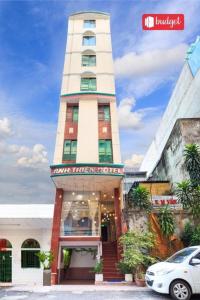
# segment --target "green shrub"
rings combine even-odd
[[[118,270],[119,270],[121,274],[132,274],[132,270],[133,271],[131,267],[125,263],[123,259],[121,259],[116,265]]]
[[[181,236],[181,239],[185,247],[187,247],[191,245],[191,241],[194,230],[193,226],[188,222],[187,222],[184,227],[184,230]]]
[[[103,261],[101,258],[99,262],[98,260],[95,265],[92,269],[92,273],[93,272],[96,274],[102,274],[103,270]]]
[[[148,265],[153,263],[156,261],[155,258],[150,255],[150,251],[154,246],[154,235],[150,232],[133,231],[129,231],[120,238],[120,243],[123,247],[124,251],[122,257],[123,255],[123,262],[136,273],[140,271],[141,269],[145,269]]]
[[[129,201],[134,205],[132,206],[137,207],[139,208],[147,211],[151,211],[152,207],[152,205],[150,199],[150,194],[148,190],[144,187],[140,186],[137,187],[132,189],[131,190],[129,194]]]
[[[195,227],[193,226],[189,223],[189,222],[185,224],[184,230],[182,234],[181,239],[185,247],[189,246],[193,246],[198,245],[200,244],[200,225],[199,225]]]

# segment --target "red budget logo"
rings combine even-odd
[[[142,24],[143,30],[184,30],[184,14],[144,14],[142,17]]]

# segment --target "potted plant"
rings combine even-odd
[[[95,283],[102,282],[103,282],[103,261],[101,258],[99,261],[98,259],[95,265],[92,270],[93,273],[94,271],[95,275]]]
[[[128,267],[130,266],[126,264],[122,258],[117,264],[117,268],[120,272],[120,273],[125,275],[125,281],[128,282],[132,282],[133,280],[132,268],[130,267]]]
[[[123,249],[123,255],[122,253],[124,263],[135,272],[135,281],[139,286],[143,286],[145,285],[144,276],[146,267],[150,264],[156,262],[156,259],[149,254],[150,251],[154,245],[154,237],[152,233],[147,231],[146,232],[138,231],[134,230],[136,231],[129,231],[120,238],[120,244],[122,245]]]
[[[144,287],[146,285],[145,280],[145,270],[142,265],[141,266],[137,266],[139,267],[137,268],[135,273],[135,277],[134,277],[136,285],[140,287]]]
[[[51,284],[51,265],[54,259],[54,256],[52,252],[50,251],[41,251],[36,254],[39,258],[39,260],[43,267],[43,286],[50,286]]]

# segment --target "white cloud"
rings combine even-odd
[[[131,158],[125,160],[124,163],[126,167],[133,168],[134,170],[138,170],[141,164],[144,157],[143,155],[139,154],[132,154]]]
[[[29,154],[29,156],[24,156],[20,157],[17,161],[17,165],[28,168],[28,167],[35,168],[42,168],[47,166],[48,162],[47,156],[47,152],[44,146],[40,144],[35,144],[37,145],[34,145],[33,149],[30,149]]]
[[[143,114],[139,112],[133,112],[131,111],[135,104],[135,99],[133,98],[126,98],[122,100],[121,100],[119,105],[118,108],[118,113],[119,125],[121,128],[130,129],[136,129],[141,127],[141,120],[143,116]]]
[[[5,138],[11,136],[13,132],[12,133],[11,123],[8,118],[4,117],[5,118],[0,119],[0,138]]]
[[[135,98],[131,97],[133,98],[126,98],[120,101],[118,108],[118,115],[119,127],[122,129],[141,129],[143,126],[142,121],[145,115],[146,116],[149,112],[153,112],[158,109],[150,107],[145,108],[134,111],[133,110],[134,107],[136,102]]]
[[[173,73],[174,68],[178,65],[183,64],[184,57],[188,46],[185,44],[181,44],[175,47],[167,49],[161,49],[143,52],[138,54],[134,52],[130,52],[121,57],[115,60],[115,72],[116,76],[121,77],[127,77],[132,76],[137,78],[142,76],[151,75],[155,73],[165,71],[170,69]]]

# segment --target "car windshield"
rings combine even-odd
[[[181,263],[191,254],[196,250],[199,248],[188,248],[186,249],[185,249],[177,253],[176,253],[172,256],[166,260],[167,262],[172,263]]]

